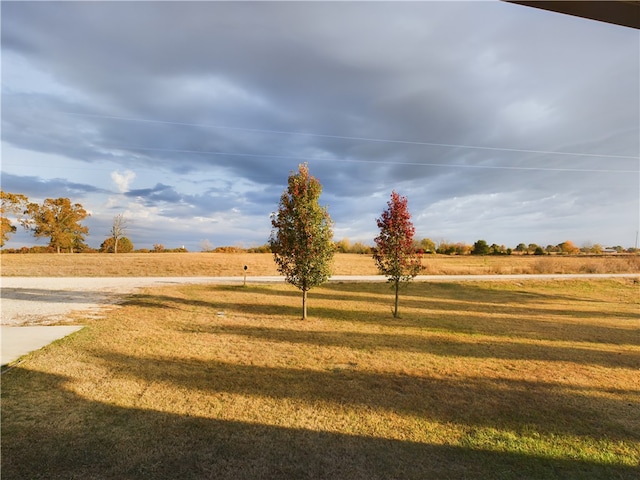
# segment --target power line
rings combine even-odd
[[[273,158],[286,159],[301,161],[326,162],[326,161],[337,162],[362,163],[371,164],[396,165],[434,167],[459,168],[492,169],[535,171],[576,172],[599,173],[638,173],[637,170],[590,169],[564,168],[530,167],[508,166],[476,165],[456,164],[411,162],[401,161],[396,162],[388,161],[333,158],[318,158],[283,155],[230,152],[220,152],[183,149],[158,148],[154,147],[130,146],[109,146],[108,148],[123,150],[133,150],[152,151],[193,154],[223,156],[248,157]]]
[[[134,122],[186,126],[202,128],[235,130],[259,133],[263,133],[337,139],[384,143],[424,146],[481,150],[509,152],[517,153],[550,154],[556,155],[620,159],[631,159],[636,160],[640,159],[638,156],[570,152],[539,150],[509,148],[503,147],[492,147],[417,141],[400,140],[366,137],[347,136],[313,133],[239,127],[212,125],[182,122],[125,117],[74,112],[62,112],[52,112],[66,115],[81,116]]]

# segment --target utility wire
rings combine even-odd
[[[172,121],[157,120],[105,115],[61,111],[56,113],[67,115],[109,119],[134,122],[185,126],[214,129],[222,129],[283,135],[290,135],[350,140],[383,143],[439,147],[510,152],[521,153],[548,154],[571,156],[606,158],[630,159],[639,160],[639,156],[603,154],[522,149],[509,148],[503,147],[492,147],[417,141],[400,140],[365,137],[347,136],[313,133],[285,131],[253,128],[222,126]]]
[[[495,169],[537,171],[574,172],[617,173],[640,173],[636,170],[591,169],[567,168],[533,167],[505,166],[481,165],[409,162],[403,161],[394,162],[388,161],[366,160],[335,158],[318,158],[282,155],[229,152],[199,151],[201,150],[160,148],[136,146],[112,146],[107,148],[122,150],[135,150],[179,153],[224,156],[251,157],[288,159],[302,161],[325,162],[325,161],[391,165],[420,166],[436,167],[459,168]]]

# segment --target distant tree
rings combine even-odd
[[[24,195],[11,193],[0,190],[0,247],[3,247],[9,238],[9,235],[15,233],[17,229],[8,215],[12,215],[16,219],[20,221],[25,208],[28,202],[28,198]]]
[[[398,317],[399,289],[400,283],[410,281],[422,270],[421,257],[415,250],[413,240],[415,231],[408,208],[408,199],[393,191],[387,204],[388,208],[382,212],[381,217],[377,219],[377,225],[381,233],[374,239],[376,247],[373,256],[380,273],[386,276],[389,282],[393,284],[395,290],[394,317]]]
[[[200,241],[200,247],[202,252],[211,252],[215,249],[213,245],[208,239],[204,239]]]
[[[96,252],[89,245],[84,242],[84,236],[76,235],[72,237],[71,247],[70,245],[69,250],[72,254],[74,252],[78,253],[89,252]]]
[[[436,253],[436,246],[434,241],[428,238],[423,238],[419,243],[418,241],[418,246],[423,252],[428,253]]]
[[[523,243],[519,243],[515,248],[515,251],[520,252],[527,252],[527,245]]]
[[[600,244],[593,244],[590,242],[585,242],[581,248],[580,249],[581,252],[588,254],[602,254],[603,248]]]
[[[545,254],[545,250],[540,246],[537,246],[534,251],[533,254],[536,255],[543,255]]]
[[[118,244],[118,252],[123,253],[129,253],[134,250],[134,246],[130,239],[126,237],[120,237]],[[107,237],[100,247],[100,252],[109,253],[115,253],[115,248],[114,244],[115,242],[113,237]]]
[[[166,252],[165,251],[165,246],[162,244],[157,243],[153,245],[153,252],[158,253]]]
[[[456,244],[450,242],[445,240],[443,240],[439,242],[437,247],[436,252],[440,254],[452,255],[456,254],[457,251]]]
[[[575,254],[579,253],[580,249],[572,242],[568,240],[558,245],[558,247],[560,252],[566,254]]]
[[[337,242],[336,243],[336,251],[340,253],[350,253],[351,248],[351,244],[349,239],[347,238],[343,238],[343,239]]]
[[[474,243],[471,253],[473,255],[488,255],[490,252],[490,248],[485,240],[479,240]]]
[[[119,214],[113,218],[112,226],[110,232],[111,237],[113,240],[113,253],[117,254],[119,251],[119,242],[124,236],[128,227],[127,222],[123,214]],[[134,250],[132,247],[130,251]]]
[[[534,243],[530,243],[527,248],[527,253],[534,253],[538,247],[538,245]]]
[[[215,247],[212,251],[214,253],[241,253],[245,251],[242,247],[234,246],[217,246],[219,247]]]
[[[506,254],[506,247],[503,245],[498,245],[494,243],[489,248],[489,254],[492,255],[502,255]]]
[[[271,253],[271,249],[269,244],[265,244],[263,245],[251,247],[246,251],[249,253]]]
[[[83,226],[79,223],[89,215],[80,203],[72,204],[69,198],[59,198],[57,199],[46,199],[43,204],[29,203],[26,208],[25,213],[26,219],[22,221],[26,228],[31,229],[35,237],[48,237],[50,241],[49,246],[55,248],[58,254],[63,249],[67,249],[71,252],[84,245],[84,238],[88,233],[88,227]]]
[[[363,254],[367,254],[367,255],[372,253],[372,247],[363,243],[358,241],[353,244],[351,248],[351,253]]]
[[[454,245],[455,249],[455,254],[460,255],[466,255],[470,254],[472,247],[473,246],[468,245],[463,242],[458,242]]]
[[[335,249],[333,241],[333,223],[326,207],[321,207],[318,202],[323,188],[319,181],[309,174],[308,164],[301,164],[297,173],[292,172],[288,178],[288,187],[281,196],[277,213],[273,213],[271,221],[272,227],[269,243],[278,271],[285,276],[286,281],[302,291],[302,318],[307,319],[307,292],[312,288],[325,282],[331,274],[331,264]]]
[[[448,249],[449,245],[450,245],[448,241],[440,240],[442,241],[439,241],[436,247],[436,253],[441,254],[449,254]]]
[[[468,255],[471,251],[472,247],[462,242],[452,243],[442,240],[444,241],[440,241],[436,249],[436,253],[440,254],[453,255]]]

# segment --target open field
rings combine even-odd
[[[286,285],[186,285],[140,291],[102,319],[78,319],[88,327],[29,356],[2,377],[2,479],[72,478],[93,479],[299,478],[578,479],[636,479],[640,462],[640,351],[638,286],[632,280],[415,283],[402,292],[399,320],[391,317],[392,292],[386,284],[334,283],[310,291],[309,321],[300,321],[300,292]]]
[[[272,254],[243,253],[134,253],[130,254],[8,254],[0,255],[3,276],[135,276],[243,276],[243,266],[248,265],[247,275],[278,275]],[[566,273],[640,273],[640,255],[616,255],[595,257],[579,256],[529,256],[523,255],[501,256],[460,256],[426,255],[423,259],[424,273],[428,275],[487,274],[543,274]],[[334,262],[334,275],[373,275],[378,274],[373,260],[370,255],[346,254],[336,254]]]

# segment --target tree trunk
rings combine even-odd
[[[398,313],[399,293],[399,279],[395,279],[395,294],[394,313],[394,318],[398,318]]]
[[[305,320],[307,319],[307,290],[303,290],[302,293],[302,319]]]

